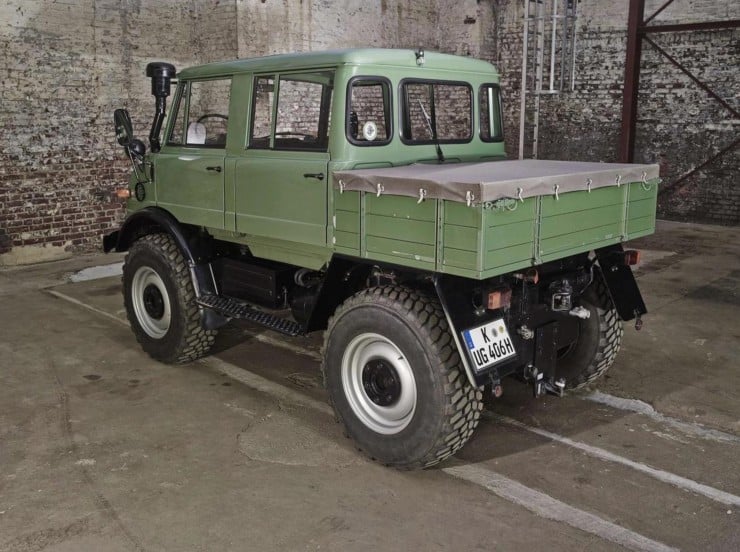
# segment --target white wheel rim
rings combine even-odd
[[[341,371],[344,394],[354,414],[369,428],[378,433],[388,435],[398,433],[408,426],[415,412],[417,397],[417,392],[414,375],[408,360],[396,345],[386,337],[373,333],[363,333],[352,339],[342,356]]]
[[[162,339],[170,328],[171,316],[170,299],[163,281],[157,272],[147,266],[141,266],[135,273],[132,281],[131,292],[132,305],[138,322],[147,335],[155,339]]]

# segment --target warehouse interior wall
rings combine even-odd
[[[504,92],[509,153],[516,156],[522,36],[522,1],[516,0],[189,0],[9,0],[0,5],[0,171],[0,264],[38,261],[98,248],[101,236],[120,223],[124,210],[111,192],[126,182],[129,166],[113,136],[112,111],[119,106],[130,109],[138,136],[146,137],[155,107],[143,69],[149,61],[168,61],[180,68],[199,63],[277,53],[345,47],[418,47],[486,59],[500,67]],[[626,36],[627,2],[593,0],[580,3],[575,90],[542,101],[540,157],[610,161],[617,160]],[[666,185],[737,137],[739,121],[733,120],[703,92],[646,46],[643,55],[636,161],[660,162]],[[737,183],[740,155],[735,150],[661,195],[659,209],[662,217],[691,221],[736,224],[740,221],[740,191]],[[738,68],[740,32],[732,30],[661,35],[657,40],[735,108],[739,104]],[[730,1],[678,0],[660,16],[661,23],[740,17],[740,5]],[[646,13],[651,13],[663,2],[647,0]]]

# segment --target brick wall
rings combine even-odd
[[[111,199],[112,191],[126,181],[130,166],[112,137],[112,111],[117,107],[128,107],[133,117],[136,134],[145,139],[154,113],[149,81],[143,74],[147,62],[166,59],[179,68],[203,62],[272,53],[356,46],[418,47],[476,54],[480,40],[479,25],[470,23],[482,9],[477,1],[448,2],[431,0],[334,1],[270,0],[7,0],[0,5],[0,122],[3,136],[0,142],[0,263],[22,250],[40,248],[64,252],[99,248],[100,236],[120,223],[123,212],[121,204]],[[46,254],[33,254],[29,260],[47,258]],[[490,10],[485,10],[489,23],[494,18]]]
[[[283,52],[357,46],[418,47],[484,58],[499,64],[503,78],[506,136],[511,154],[515,152],[518,134],[518,98],[521,51],[521,2],[517,0],[351,0],[156,0],[5,0],[0,7],[0,264],[6,253],[39,246],[66,251],[98,248],[100,236],[121,221],[121,204],[111,200],[111,191],[125,182],[130,167],[112,138],[112,110],[121,106],[130,108],[138,136],[147,137],[154,103],[143,70],[149,61],[166,60],[180,67],[209,61]],[[580,3],[576,91],[542,100],[541,157],[614,161],[619,132],[627,10],[627,2],[592,0]],[[638,127],[638,161],[661,161],[667,184],[735,138],[740,122],[733,120],[689,81],[645,46]],[[740,219],[740,193],[736,182],[740,161],[737,150],[685,182],[660,194],[661,215],[686,220],[737,224]],[[655,39],[734,106],[738,107],[739,30],[658,35]],[[677,0],[655,22],[679,22],[723,18],[740,18],[740,4],[727,0]],[[664,2],[648,0],[647,13]]]
[[[635,162],[659,162],[664,183],[659,198],[659,216],[672,219],[723,224],[738,224],[740,220],[740,147],[675,187],[672,183],[737,138],[740,123],[645,42],[643,50]],[[609,0],[579,2],[575,90],[558,95],[542,97],[540,120],[539,158],[616,161],[620,130],[628,3]],[[664,33],[653,35],[652,39],[735,108],[740,110],[740,30],[723,30],[685,33]],[[496,14],[498,42],[493,52],[503,76],[507,149],[511,155],[517,155],[519,127],[519,101],[523,4],[517,0],[500,0]],[[740,19],[740,4],[727,0],[677,0],[650,24],[684,23],[720,19]],[[647,17],[663,4],[664,0],[647,0],[645,11]]]

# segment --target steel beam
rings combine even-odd
[[[683,24],[656,25],[645,26],[643,23],[639,28],[639,34],[644,35],[650,33],[677,32],[692,31],[715,30],[735,28],[740,27],[740,20],[711,21]]]
[[[645,0],[630,0],[628,20],[627,43],[623,97],[621,133],[619,147],[619,160],[623,162],[632,162],[634,158],[634,152],[640,68],[642,38],[638,30],[643,24]]]

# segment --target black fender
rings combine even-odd
[[[119,230],[103,237],[103,248],[106,253],[113,250],[120,252],[127,251],[136,240],[144,235],[156,232],[166,232],[172,237],[185,258],[188,265],[196,297],[209,294],[217,294],[217,288],[207,249],[193,240],[189,240],[187,230],[172,214],[165,210],[157,207],[146,207],[130,215],[124,222]],[[201,308],[201,324],[204,329],[215,329],[227,323],[228,319],[208,308]]]
[[[631,268],[624,261],[624,250],[621,243],[594,250],[602,273],[606,286],[619,315],[623,321],[628,321],[647,313],[647,310]]]
[[[306,324],[305,331],[309,332],[326,329],[329,319],[337,308],[342,303],[361,288],[375,262],[362,260],[334,254],[327,268],[313,308]]]

